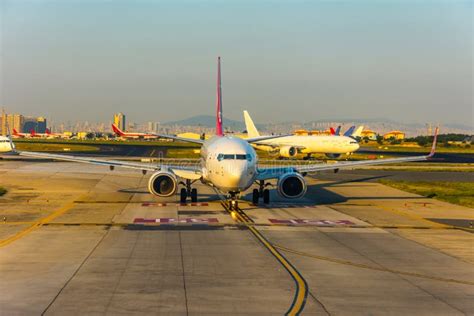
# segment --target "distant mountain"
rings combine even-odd
[[[215,127],[216,121],[215,116],[207,115],[198,115],[200,116],[195,116],[185,119],[176,121],[172,121],[164,123],[164,125],[168,125],[191,126]],[[245,129],[245,125],[243,122],[239,121],[232,120],[224,117],[223,120],[224,126],[227,130],[227,128],[238,131],[241,131]]]

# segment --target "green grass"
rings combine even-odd
[[[423,147],[415,147],[399,145],[384,144],[382,145],[375,143],[371,143],[367,144],[362,142],[361,147],[365,149],[375,150],[379,150],[382,152],[418,152],[429,153],[431,149],[431,144]],[[474,153],[474,146],[467,148],[464,146],[458,146],[454,145],[446,147],[442,144],[438,143],[436,148],[436,152],[441,153]]]
[[[29,151],[48,152],[55,151],[53,152],[63,151],[88,152],[99,151],[99,148],[94,146],[77,144],[67,144],[33,143],[22,143],[24,142],[18,143],[16,141],[15,145],[18,150]]]
[[[451,203],[474,208],[474,182],[445,182],[441,181],[437,182],[413,181],[401,181],[387,180],[379,180],[380,183],[405,191],[431,198],[434,198]]]
[[[0,196],[4,195],[7,191],[5,188],[1,187],[0,188]]]

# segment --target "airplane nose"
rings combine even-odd
[[[239,186],[241,182],[246,171],[246,170],[245,166],[233,166],[231,167],[230,167],[227,173],[226,181],[227,180],[230,186],[237,187]]]

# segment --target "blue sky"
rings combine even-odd
[[[56,120],[71,120],[108,121],[114,111],[124,111],[132,121],[165,121],[185,118],[193,115],[214,113],[216,57],[221,54],[223,61],[223,100],[225,116],[241,120],[241,110],[248,109],[258,122],[297,120],[385,118],[406,122],[458,123],[473,125],[473,9],[471,1],[307,1],[67,1],[44,1],[0,0],[1,38],[1,103],[10,111],[51,117]]]

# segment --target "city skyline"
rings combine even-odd
[[[51,121],[109,121],[110,113],[125,112],[132,121],[174,121],[202,114],[213,115],[215,100],[215,57],[223,56],[223,76],[224,116],[240,121],[242,110],[250,110],[257,121],[263,123],[273,122],[380,118],[409,123],[437,122],[472,126],[472,4],[461,2],[416,3],[397,1],[384,4],[370,1],[330,3],[240,2],[188,2],[179,4],[159,1],[143,2],[73,1],[65,3],[54,1],[19,2],[3,1],[0,6],[2,55],[0,104],[6,107],[9,113],[28,113],[35,116],[45,115]]]

